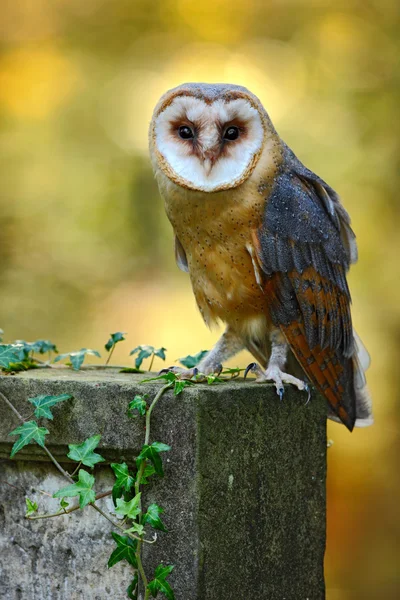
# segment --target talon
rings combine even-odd
[[[221,373],[223,369],[223,365],[220,363],[216,368],[215,373],[217,376],[218,377]]]
[[[158,373],[158,375],[162,375],[161,374],[170,372],[170,371],[172,367],[168,367],[170,368],[165,368],[161,369]]]
[[[193,376],[196,376],[199,372],[197,367],[194,367],[193,370]]]
[[[244,374],[244,378],[245,380],[248,374],[248,373],[256,368],[256,363],[252,362],[254,363],[250,363],[246,368]]]
[[[280,396],[280,401],[284,400],[283,399],[284,393],[284,388],[279,388],[278,392],[279,398]]]
[[[309,385],[307,384],[309,383],[304,382],[304,389],[307,393],[308,391],[308,396],[307,400],[305,404],[306,406],[309,402],[311,397],[311,390]]]

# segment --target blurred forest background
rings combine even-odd
[[[111,331],[127,331],[129,341],[117,346],[114,361],[128,363],[128,350],[141,343],[168,347],[168,365],[180,356],[210,348],[219,335],[206,329],[194,304],[188,277],[175,267],[172,234],[150,168],[147,147],[147,130],[154,104],[165,90],[185,81],[230,82],[246,86],[261,98],[281,135],[303,162],[339,191],[358,237],[360,260],[350,273],[355,326],[373,356],[368,380],[375,403],[375,426],[349,434],[344,427],[330,423],[328,526],[326,573],[328,600],[394,600],[400,597],[399,455],[400,451],[400,357],[399,204],[400,9],[396,0],[202,0],[194,3],[188,0],[17,0],[3,3],[0,30],[1,187],[0,192],[0,320],[7,340],[49,338],[64,352],[89,347],[101,350]],[[229,364],[245,366],[250,358],[243,354]]]

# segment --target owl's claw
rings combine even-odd
[[[167,367],[169,368],[164,368],[159,371],[158,374],[158,375],[162,375],[162,374],[170,372],[173,367]]]
[[[308,394],[308,396],[307,400],[305,404],[306,405],[308,404],[311,398],[311,390],[309,384],[306,382],[304,382],[304,389]]]
[[[257,363],[250,363],[247,367],[244,374],[245,379],[250,371],[257,375],[256,383],[272,381],[275,385],[280,400],[282,400],[285,393],[283,383],[291,384],[297,387],[299,390],[308,392],[308,398],[306,404],[310,401],[310,389],[308,383],[304,382],[289,374],[282,372],[279,367],[275,365],[270,365],[264,372],[262,369]]]
[[[244,379],[246,379],[250,371],[256,374],[257,376],[256,382],[259,378],[264,376],[264,373],[261,368],[257,363],[253,362],[248,365],[245,370],[244,375]]]

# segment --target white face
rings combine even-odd
[[[259,153],[263,143],[264,131],[259,112],[246,100],[241,98],[230,101],[218,100],[210,104],[191,96],[182,96],[175,98],[157,117],[155,123],[155,139],[156,147],[167,163],[172,173],[171,179],[176,180],[189,188],[208,192],[231,188],[240,184],[253,163],[255,155]]]

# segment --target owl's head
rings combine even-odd
[[[270,120],[260,101],[245,88],[236,85],[220,84],[188,83],[168,91],[160,100],[155,109],[150,127],[150,149],[157,166],[173,182],[186,188],[207,192],[213,192],[237,187],[248,178],[256,166],[268,134],[276,133]]]

